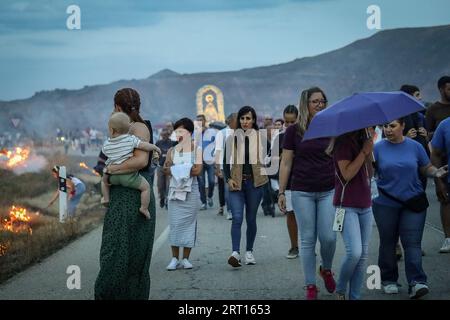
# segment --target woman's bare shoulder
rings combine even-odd
[[[148,141],[150,140],[150,134],[147,126],[143,123],[137,122],[135,122],[130,125],[130,134],[132,134],[138,137],[143,140]]]

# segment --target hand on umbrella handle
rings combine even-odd
[[[365,156],[369,156],[373,151],[373,149],[374,143],[372,139],[369,139],[365,141],[363,145],[362,152],[363,152]]]

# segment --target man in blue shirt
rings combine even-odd
[[[432,150],[431,157],[431,161],[434,166],[440,167],[446,163],[450,164],[450,118],[447,118],[438,125],[431,142]],[[449,200],[450,180],[450,175],[446,178],[442,179],[436,178],[435,180],[437,196],[441,204],[441,217],[445,238],[444,242],[440,250],[440,253],[450,253],[450,204]]]
[[[202,114],[196,116],[197,121],[201,122],[202,126],[202,143],[203,163],[203,167],[202,174],[198,177],[200,196],[202,204],[201,210],[207,210],[207,201],[209,207],[213,207],[213,197],[215,182],[215,160],[214,156],[215,142],[215,138],[217,130],[213,128],[206,128],[206,117]],[[205,183],[206,173],[208,176],[208,201],[206,198],[206,187]]]

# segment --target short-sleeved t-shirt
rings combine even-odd
[[[316,192],[323,192],[332,190],[334,187],[334,166],[332,158],[324,152],[328,147],[330,142],[330,138],[323,138],[303,141],[302,136],[297,135],[297,125],[292,125],[286,130],[283,141],[283,149],[294,151],[294,157],[291,172],[291,191]]]
[[[120,164],[133,156],[133,152],[135,148],[137,148],[141,140],[133,135],[125,134],[114,138],[110,138],[106,140],[103,146],[102,151],[108,158],[106,161],[106,165],[113,164]]]
[[[439,102],[436,102],[428,108],[426,112],[426,127],[429,132],[434,133],[440,123],[441,122],[449,117],[450,117],[450,104],[443,104]]]
[[[431,142],[432,147],[441,150],[447,154],[447,160],[449,165],[450,163],[450,118],[448,118],[440,123],[435,132],[433,138]],[[447,178],[449,183],[450,183],[450,176],[449,174]]]
[[[422,193],[424,190],[420,178],[419,168],[428,165],[430,162],[429,158],[421,144],[409,138],[405,137],[404,141],[400,143],[394,143],[384,140],[374,146],[374,153],[378,175],[377,186],[385,191],[390,195],[403,201]],[[397,201],[388,198],[380,192],[378,197],[374,200],[375,203],[394,207],[402,206]]]
[[[347,184],[345,188],[342,206],[344,207],[363,208],[367,208],[371,207],[371,191],[368,173],[368,169],[364,163],[357,173]],[[346,183],[342,176],[339,169],[338,162],[344,160],[352,161],[357,157],[361,150],[354,138],[348,137],[341,141],[339,144],[335,146],[334,153],[334,157],[336,172],[340,176],[335,175],[335,193],[333,203],[336,207],[341,205],[341,196],[343,188],[342,183]]]

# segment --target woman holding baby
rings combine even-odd
[[[147,219],[139,213],[141,200],[139,190],[113,184],[110,188],[110,197],[109,206],[105,216],[104,222],[100,255],[100,271],[95,284],[95,299],[99,300],[136,299],[149,299],[150,281],[149,270],[154,239],[156,216],[153,186],[149,169],[152,152],[135,149],[132,157],[118,165],[109,165],[106,171],[111,174],[124,174],[138,171],[141,176],[150,183],[150,203],[148,207],[151,219]],[[131,88],[124,88],[117,91],[114,97],[114,111],[126,113],[131,120],[130,130],[129,134],[137,137],[143,141],[152,143],[152,129],[149,121],[144,121],[140,115],[140,97],[137,91]]]

